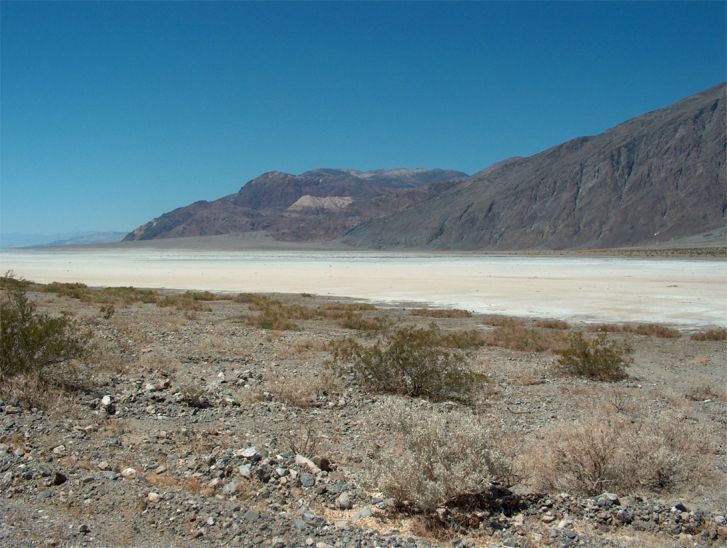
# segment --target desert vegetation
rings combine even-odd
[[[179,543],[253,541],[260,525],[291,543],[318,538],[355,544],[365,538],[381,546],[405,542],[391,529],[412,531],[421,543],[450,544],[455,537],[477,544],[552,537],[565,544],[573,533],[585,544],[598,544],[601,533],[658,544],[676,532],[703,543],[720,541],[717,519],[725,503],[724,405],[725,341],[715,328],[697,337],[665,337],[661,328],[599,329],[559,320],[506,318],[432,309],[412,310],[310,296],[157,291],[134,288],[95,289],[78,284],[37,284],[9,277],[0,279],[2,355],[0,418],[13,426],[0,433],[0,492],[11,504],[11,517],[37,510],[38,499],[74,525],[43,534],[69,544],[80,540],[79,527],[86,524],[102,545],[126,537],[132,544],[141,537],[128,523],[142,523],[144,541],[175,538]],[[127,521],[107,520],[111,507],[127,507]],[[350,523],[345,531],[329,527],[329,519]],[[696,512],[672,512],[677,501]],[[307,523],[300,539],[294,519]],[[657,513],[660,523],[641,518]],[[89,509],[86,499],[99,501]]]

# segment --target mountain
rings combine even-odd
[[[334,239],[353,227],[379,216],[392,214],[425,199],[446,188],[448,184],[465,179],[468,174],[449,170],[402,169],[367,171],[332,169],[318,169],[295,175],[272,171],[264,174],[247,183],[236,193],[211,202],[200,201],[167,213],[139,227],[126,236],[125,241],[256,232],[263,231],[280,240],[311,240]]]
[[[0,234],[0,248],[15,248],[35,246],[62,246],[73,245],[96,244],[119,242],[124,238],[125,234],[121,232],[106,231],[106,232],[96,231],[90,232],[76,232],[46,235],[34,234],[8,233]]]
[[[490,167],[466,180],[392,215],[366,222],[350,230],[342,239],[353,245],[378,248],[403,247],[475,250],[592,248],[653,245],[710,232],[720,234],[726,223],[727,209],[727,150],[725,84],[721,84],[663,109],[637,117],[596,136],[577,138],[527,158],[514,158]]]

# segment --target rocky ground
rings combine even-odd
[[[333,317],[294,321],[298,330],[268,330],[248,324],[257,313],[245,303],[228,300],[204,301],[197,311],[138,303],[110,308],[37,289],[29,294],[41,311],[56,314],[64,310],[93,332],[93,355],[76,365],[82,376],[63,390],[44,388],[40,394],[16,383],[3,388],[0,416],[0,544],[16,546],[115,545],[182,546],[229,544],[271,546],[571,546],[718,545],[727,543],[726,453],[727,407],[724,380],[727,376],[727,341],[694,341],[687,332],[673,338],[613,332],[608,337],[629,341],[636,351],[629,379],[614,384],[565,377],[552,368],[557,356],[553,351],[522,351],[495,345],[465,350],[472,366],[488,375],[470,403],[441,402],[365,392],[352,377],[330,369],[329,343],[351,335],[366,343],[377,335],[343,327]],[[462,493],[426,516],[404,506],[379,486],[373,470],[399,463],[381,461],[381,451],[392,438],[386,418],[395,404],[425,416],[473,416],[487,424],[514,462],[524,455],[537,462],[543,433],[555,423],[577,423],[584,415],[639,410],[650,417],[668,416],[708,439],[704,469],[677,488],[591,494],[540,491],[527,475],[527,461],[509,481],[476,493]],[[361,312],[366,319],[385,318],[391,326],[438,324],[444,331],[493,330],[502,319],[479,316],[437,318],[414,315],[407,308],[391,307]],[[274,298],[311,309],[334,302],[313,296],[287,295]],[[540,328],[557,338],[584,325],[564,329]]]

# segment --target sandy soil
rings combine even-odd
[[[727,326],[727,270],[723,261],[686,259],[485,256],[326,251],[282,251],[210,252],[163,249],[113,249],[1,252],[0,267],[37,282],[78,281],[95,286],[125,286],[265,292],[306,292],[322,295],[345,296],[382,302],[424,302],[442,306],[452,306],[481,312],[606,322],[620,321],[657,322],[695,328],[710,325]]]

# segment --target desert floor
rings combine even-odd
[[[610,342],[628,342],[634,350],[626,380],[603,382],[565,375],[556,367],[559,354],[575,331],[595,338],[594,324],[415,309],[399,305],[374,307],[351,300],[300,294],[248,295],[121,292],[32,285],[27,292],[41,313],[65,313],[93,334],[91,354],[71,364],[47,370],[45,385],[20,376],[3,382],[0,415],[0,543],[7,546],[104,545],[185,546],[198,545],[323,546],[536,545],[641,546],[725,544],[726,539],[727,344],[725,340],[692,340],[690,332],[656,328],[601,326]],[[348,362],[332,365],[334,343],[351,337],[365,345],[383,344],[406,325],[427,328],[434,321],[440,334],[453,335],[446,349],[480,375],[464,400],[435,400],[369,389]],[[602,466],[605,482],[584,487],[567,462]]]

